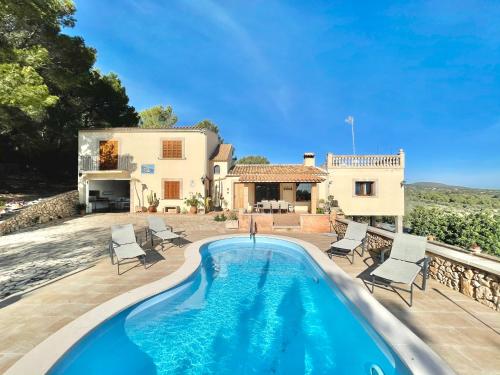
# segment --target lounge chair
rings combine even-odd
[[[162,249],[163,251],[163,245],[165,241],[169,242],[174,243],[173,241],[177,239],[178,241],[176,246],[181,247],[180,240],[181,236],[173,231],[172,227],[166,225],[164,221],[158,217],[150,216],[147,218],[149,226],[145,232],[151,236],[151,244],[153,247],[153,237],[157,237],[161,239]]]
[[[117,264],[117,271],[120,275],[119,268],[120,262],[127,259],[132,259],[138,257],[143,257],[143,264],[146,269],[146,254],[142,248],[138,245],[132,223],[124,225],[115,225],[111,226],[112,238],[109,245],[109,250],[112,264],[114,264],[114,256],[116,256]]]
[[[352,252],[352,263],[354,263],[355,250],[361,246],[362,250],[361,255],[363,258],[364,254],[365,246],[368,224],[350,221],[346,230],[344,237],[340,240],[336,242],[331,243],[330,247],[329,252],[337,254],[345,255],[347,257],[348,254]]]
[[[370,273],[372,277],[372,294],[374,291],[376,277],[384,279],[390,282],[410,285],[410,290],[396,288],[410,292],[410,301],[409,305],[412,306],[413,296],[413,285],[417,275],[421,272],[423,273],[422,290],[426,290],[426,282],[427,278],[429,257],[424,256],[427,243],[427,238],[401,233],[395,235],[392,245],[389,258],[384,263],[382,253],[382,264],[378,266],[375,270]]]

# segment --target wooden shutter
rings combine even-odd
[[[182,158],[182,141],[180,140],[165,140],[164,142],[163,140],[162,151],[162,156],[163,158],[180,159]]]
[[[99,141],[99,170],[114,170],[118,169],[118,141],[112,140],[106,141]]]
[[[165,181],[164,184],[164,199],[180,199],[180,181]]]

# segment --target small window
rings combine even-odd
[[[164,199],[180,199],[180,181],[164,181]]]
[[[296,186],[296,201],[298,202],[311,201],[311,192],[312,184],[310,183],[297,183]]]
[[[358,196],[374,196],[375,194],[375,183],[372,181],[356,181],[355,184],[355,195]]]
[[[219,165],[215,165],[214,168],[214,175],[219,175],[220,173],[220,167]]]
[[[181,159],[183,156],[182,144],[182,140],[164,140],[162,146],[162,156],[163,158],[174,159]]]

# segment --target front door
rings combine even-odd
[[[118,141],[112,140],[105,141],[99,141],[99,170],[114,170],[118,169]]]
[[[234,186],[234,195],[233,208],[236,209],[240,209],[244,208],[244,184],[242,183],[235,183]]]

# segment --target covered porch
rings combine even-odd
[[[325,181],[324,172],[315,167],[299,165],[241,165],[234,168],[233,175],[237,175],[238,179],[234,181],[233,190],[233,209],[242,209],[248,212],[271,213],[277,214],[294,212],[299,213],[316,213],[320,186]]]

